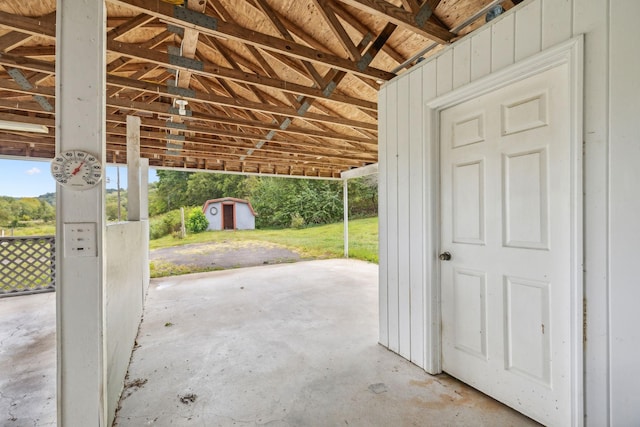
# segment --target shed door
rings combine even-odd
[[[443,370],[537,420],[547,425],[571,425],[570,347],[571,211],[571,194],[569,96],[568,74],[563,65],[442,111],[440,117],[441,171],[441,252],[450,252],[451,260],[441,260],[442,345]]]
[[[226,230],[234,230],[235,228],[234,213],[234,205],[232,204],[225,204],[227,205],[223,205],[223,228]]]

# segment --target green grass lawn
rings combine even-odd
[[[302,258],[312,259],[339,258],[343,256],[343,223],[333,224],[297,229],[226,231],[212,231],[195,234],[188,234],[186,238],[179,239],[169,236],[150,241],[150,250],[185,245],[194,243],[258,241],[273,243],[281,245],[299,253]],[[349,257],[371,262],[378,263],[378,217],[354,220],[349,222]],[[168,263],[151,262],[151,277],[158,277],[191,273],[196,272],[192,267],[178,266]],[[55,224],[15,228],[14,236],[55,235]]]
[[[50,223],[46,223],[31,225],[24,227],[16,227],[13,231],[13,236],[38,236],[55,235],[55,230],[56,226],[54,221]],[[0,228],[4,229],[6,237],[11,236],[11,229],[6,227],[0,227]]]
[[[196,234],[189,234],[183,239],[177,239],[171,236],[167,236],[150,242],[150,249],[155,249],[195,243],[201,243],[225,241],[240,241],[247,240],[271,242],[282,245],[299,253],[304,258],[334,258],[343,256],[343,223],[332,224],[298,229],[225,231],[212,231]],[[348,257],[378,263],[378,217],[354,220],[349,222],[349,256]]]

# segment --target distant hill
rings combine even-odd
[[[40,200],[44,201],[48,203],[52,206],[55,207],[56,203],[56,193],[52,192],[48,193],[46,193],[37,197],[38,200]]]

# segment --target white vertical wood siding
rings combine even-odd
[[[629,358],[639,359],[640,335],[632,330],[640,321],[638,311],[633,309],[640,297],[636,268],[640,242],[637,214],[640,210],[640,189],[637,165],[640,161],[640,124],[639,54],[640,36],[635,23],[640,15],[640,2],[633,0],[529,0],[498,18],[479,31],[457,42],[434,58],[425,61],[383,87],[379,93],[380,253],[380,343],[424,368],[431,337],[426,336],[425,323],[438,302],[430,301],[424,291],[426,282],[431,280],[430,266],[436,256],[434,248],[429,247],[430,224],[436,212],[433,203],[437,186],[425,172],[427,164],[437,165],[430,148],[424,146],[426,128],[423,107],[427,102],[579,34],[585,33],[584,117],[584,191],[585,299],[587,303],[585,358],[585,409],[587,425],[640,425],[640,392],[630,386],[630,378],[640,378],[640,367]]]

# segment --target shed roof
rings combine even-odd
[[[377,92],[381,84],[415,64],[421,57],[434,54],[450,42],[482,25],[486,11],[497,3],[509,8],[518,0],[292,0],[136,0],[107,0],[107,128],[107,162],[126,162],[126,116],[132,114],[142,117],[141,150],[151,166],[188,169],[326,177],[339,177],[339,172],[377,162]],[[0,5],[0,120],[35,123],[49,127],[46,135],[0,129],[0,154],[52,159],[55,149],[55,0],[1,0]],[[177,100],[186,101],[186,116],[180,115]]]

